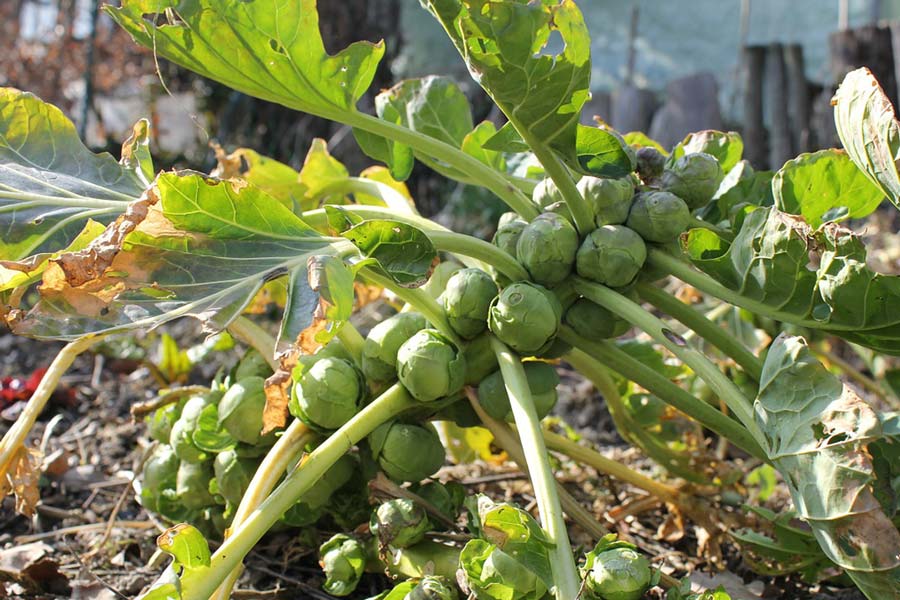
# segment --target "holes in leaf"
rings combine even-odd
[[[269,43],[270,48],[274,51],[278,53],[286,56],[287,54],[285,47],[277,40],[273,38],[270,38]]]

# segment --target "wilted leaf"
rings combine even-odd
[[[900,128],[891,102],[869,69],[861,68],[847,74],[837,91],[832,101],[837,132],[849,157],[856,165],[891,201],[895,206],[900,207],[900,179],[897,162],[900,157]]]
[[[290,371],[280,368],[266,380],[265,387],[266,402],[263,413],[263,424],[260,434],[265,435],[277,429],[285,428],[289,415],[290,386],[294,383]]]
[[[29,518],[33,515],[37,505],[40,500],[39,481],[41,474],[41,455],[37,450],[21,446],[12,455],[8,463],[1,466],[0,477],[0,499],[5,498],[8,494],[13,493],[16,501],[15,510]]]
[[[895,309],[900,301],[900,277],[872,272],[866,265],[866,251],[859,238],[850,231],[830,222],[813,231],[803,220],[771,208],[758,208],[747,215],[737,236],[731,243],[708,230],[693,229],[683,237],[683,246],[693,264],[729,289],[752,302],[752,311],[778,320],[827,331],[862,345],[891,354],[900,354],[900,313]],[[740,297],[733,302],[743,306]]]
[[[249,148],[239,148],[227,155],[223,148],[216,143],[213,147],[218,162],[217,167],[211,172],[211,176],[221,179],[242,179],[252,184],[294,212],[300,212],[305,208],[303,201],[306,194],[306,187],[300,180],[300,174],[289,166],[273,159],[263,156]]]
[[[882,436],[881,424],[875,412],[813,357],[803,340],[781,335],[770,347],[763,369],[759,394],[754,405],[757,422],[764,435],[764,448],[775,467],[783,474],[800,517],[808,523],[826,555],[847,572],[861,590],[872,600],[900,599],[900,533],[885,513],[873,492],[876,478],[868,448]]]
[[[17,261],[33,255],[52,253],[70,245],[84,229],[88,219],[107,224],[125,209],[126,205],[140,196],[147,184],[144,168],[152,170],[145,146],[149,134],[146,122],[138,122],[132,137],[125,143],[121,164],[108,154],[94,154],[82,144],[73,125],[60,110],[30,94],[11,88],[0,88],[0,232],[0,260]]]
[[[818,227],[825,221],[840,221],[852,218],[862,218],[872,213],[880,205],[884,195],[849,158],[845,152],[829,149],[801,155],[789,161],[775,174],[772,185],[776,207],[781,211],[802,216],[811,227]]]

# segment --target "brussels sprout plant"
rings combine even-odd
[[[836,123],[845,149],[803,154],[774,173],[748,168],[738,133],[702,131],[667,149],[639,133],[583,124],[582,111],[590,95],[591,39],[573,0],[423,0],[505,121],[474,123],[465,93],[445,76],[406,80],[376,95],[374,115],[360,109],[386,48],[362,41],[331,55],[320,33],[315,0],[243,2],[126,0],[105,9],[110,18],[157,55],[247,95],[339,123],[376,165],[356,177],[317,139],[300,171],[245,149],[208,174],[187,170],[160,171],[152,165],[150,121],[139,120],[117,159],[85,148],[63,112],[22,91],[0,88],[0,314],[15,335],[67,342],[0,444],[0,480],[26,509],[38,490],[27,438],[54,388],[76,357],[106,338],[193,317],[254,349],[203,388],[166,390],[154,402],[148,425],[152,444],[136,485],[142,505],[173,525],[157,542],[175,561],[141,599],[227,600],[249,552],[268,531],[305,528],[306,547],[320,550],[326,591],[350,595],[365,568],[407,578],[385,597],[506,599],[639,598],[656,581],[647,556],[605,537],[605,528],[554,478],[550,450],[653,495],[686,519],[719,527],[717,503],[752,488],[745,465],[760,464],[756,479],[783,486],[812,533],[774,521],[776,533],[813,558],[782,567],[809,578],[841,570],[869,599],[895,598],[900,583],[896,414],[875,410],[839,377],[896,409],[892,357],[900,354],[900,279],[872,270],[864,240],[847,227],[872,214],[885,197],[900,207],[893,141],[898,127],[882,91],[866,71],[853,72],[834,96]],[[654,479],[546,429],[541,422],[558,398],[560,372],[574,378],[573,368],[599,390],[621,436],[660,466]],[[418,213],[405,182],[417,161],[450,180],[481,189],[509,207],[490,241],[455,232]],[[468,497],[468,522],[460,522],[458,487],[436,488],[448,456],[514,460],[530,480],[538,520],[519,507]],[[566,517],[600,543],[577,569]],[[755,532],[732,537],[791,563],[779,540]],[[372,478],[384,484],[377,509],[369,505]],[[261,312],[264,304],[284,311],[276,324]]]

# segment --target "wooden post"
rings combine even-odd
[[[787,73],[787,85],[790,122],[790,131],[794,153],[807,152],[810,148],[810,102],[809,89],[805,74],[805,65],[802,45],[797,44],[789,44],[784,49],[784,55]]]
[[[743,97],[743,130],[742,134],[745,149],[744,154],[747,160],[756,168],[763,168],[767,166],[765,140],[765,132],[763,116],[762,84],[765,60],[765,46],[745,46],[743,50],[743,75],[742,79]]]
[[[764,82],[764,99],[769,121],[769,168],[776,170],[781,168],[785,162],[793,157],[789,121],[786,69],[782,44],[775,43],[768,46],[766,50]]]

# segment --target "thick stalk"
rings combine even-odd
[[[648,334],[658,343],[665,347],[701,377],[737,417],[758,443],[762,443],[765,439],[754,418],[750,402],[735,384],[730,380],[710,361],[701,353],[691,347],[681,338],[668,329],[665,323],[624,296],[604,286],[576,277],[575,288],[581,294],[625,319]]]
[[[471,178],[470,182],[485,187],[496,195],[512,209],[529,221],[539,213],[530,199],[501,173],[455,147],[431,137],[364,113],[354,112],[342,115],[338,120],[355,127],[407,145],[427,156],[436,158],[459,171],[466,174]]]
[[[578,190],[571,174],[562,162],[539,140],[532,139],[528,136],[524,127],[517,126],[516,128],[531,148],[535,156],[542,165],[547,175],[553,180],[563,197],[565,202],[571,213],[580,236],[584,237],[596,228],[593,212]]]
[[[405,288],[398,285],[389,278],[382,275],[370,268],[364,268],[359,272],[362,277],[384,288],[389,290],[402,300],[410,305],[424,316],[427,321],[461,348],[461,341],[451,327],[441,306],[426,292],[420,288]]]
[[[362,351],[365,340],[355,326],[349,320],[341,324],[336,335],[344,347],[352,357],[357,366],[361,368],[362,362]]]
[[[262,503],[275,487],[288,468],[293,465],[300,456],[304,448],[317,435],[299,420],[294,420],[268,452],[255,473],[236,510],[231,524],[224,537],[227,539],[232,531],[242,525],[250,514]],[[242,565],[233,569],[211,597],[211,600],[229,600],[234,585],[242,571]]]
[[[577,461],[590,466],[599,472],[612,476],[621,481],[648,492],[663,501],[679,505],[681,493],[674,487],[658,482],[631,469],[619,462],[607,458],[595,450],[578,444],[560,435],[544,430],[543,435],[547,445],[550,449],[564,454]]]
[[[241,526],[237,527],[213,555],[209,568],[185,572],[182,576],[182,600],[208,600],[215,590],[243,560],[257,542],[300,497],[310,489],[335,462],[375,428],[399,413],[415,404],[401,385],[395,384],[363,409],[302,460],[299,464],[271,494],[268,498],[249,514]]]
[[[808,319],[802,318],[795,314],[782,311],[764,303],[744,296],[739,292],[729,289],[712,278],[679,259],[659,249],[649,249],[647,263],[677,278],[704,293],[718,298],[734,305],[773,319],[813,329],[822,329],[823,323]],[[826,325],[830,331],[852,331],[856,328],[851,325],[842,325],[830,323]]]
[[[641,283],[635,286],[641,298],[685,325],[701,337],[731,358],[739,365],[756,381],[760,380],[762,369],[762,362],[734,336],[698,312],[663,290],[653,285],[645,283]]]
[[[19,448],[25,444],[28,435],[52,394],[57,387],[60,379],[80,354],[105,337],[102,333],[79,338],[63,347],[52,362],[23,410],[0,442],[0,477],[5,480],[7,471]]]
[[[491,343],[498,360],[514,418],[517,425],[543,526],[550,542],[554,544],[552,566],[556,597],[560,600],[574,599],[578,594],[580,583],[565,525],[562,515],[555,481],[542,435],[540,424],[532,399],[530,390],[520,358],[501,342],[492,336]]]
[[[369,219],[386,219],[400,221],[418,228],[428,236],[437,250],[473,258],[484,264],[471,265],[484,269],[488,265],[492,266],[512,280],[516,281],[528,278],[527,272],[512,256],[498,247],[486,241],[446,229],[427,219],[413,215],[398,214],[384,207],[361,205],[339,207],[348,212]],[[302,217],[311,227],[318,228],[327,224],[324,208],[302,213]]]
[[[525,457],[524,449],[513,431],[507,424],[495,419],[486,413],[479,403],[476,395],[472,389],[468,387],[467,392],[468,400],[486,428],[491,432],[497,445],[506,452],[525,474],[529,474]],[[597,540],[610,532],[561,485],[558,481],[556,485],[563,511],[582,528]]]
[[[649,391],[668,404],[694,418],[702,425],[724,437],[753,456],[762,460],[767,460],[766,455],[757,442],[742,425],[710,405],[696,398],[653,369],[643,364],[609,342],[605,341],[591,341],[584,339],[567,326],[563,326],[561,330],[562,339],[582,351],[587,357],[598,363],[598,367],[607,367],[615,371]]]
[[[247,317],[239,316],[230,323],[227,328],[228,332],[236,338],[246,344],[258,351],[264,358],[273,371],[278,369],[279,365],[275,355],[275,339],[265,330]]]

